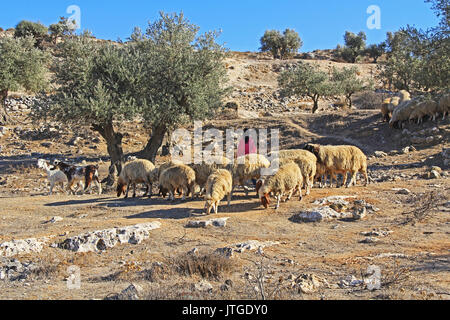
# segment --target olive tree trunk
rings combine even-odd
[[[164,137],[167,131],[167,127],[164,125],[160,124],[155,126],[154,126],[152,130],[152,134],[147,144],[143,150],[138,153],[138,156],[141,158],[147,159],[154,163],[155,163],[156,156],[158,151],[163,143]]]
[[[314,103],[312,111],[313,115],[314,114],[318,111],[319,107],[319,97],[315,96],[313,97],[312,98]]]
[[[0,124],[3,125],[10,123],[10,118],[6,110],[6,101],[8,94],[8,90],[0,90]]]
[[[120,132],[115,132],[112,123],[109,123],[103,126],[99,125],[93,125],[93,129],[98,132],[105,140],[107,144],[107,150],[109,155],[111,159],[111,165],[109,169],[109,173],[108,177],[103,181],[109,186],[115,185],[116,178],[121,172],[123,164],[123,153],[122,142],[123,136]]]

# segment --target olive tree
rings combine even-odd
[[[56,42],[57,38],[60,37],[68,36],[72,36],[74,35],[74,31],[76,28],[76,22],[65,17],[60,17],[60,21],[54,24],[51,24],[48,29],[53,42]]]
[[[344,37],[345,47],[338,46],[336,50],[336,55],[346,61],[351,63],[355,63],[357,58],[363,53],[366,48],[366,41],[367,37],[365,33],[362,31],[357,34],[351,33],[353,32],[346,31]]]
[[[282,72],[278,78],[278,82],[281,89],[281,96],[291,96],[308,97],[313,100],[314,104],[312,112],[314,113],[318,110],[319,104],[318,106],[319,98],[333,96],[339,93],[335,85],[330,81],[329,76],[326,72],[321,71],[315,66],[305,63],[299,63],[293,69]]]
[[[291,29],[286,29],[282,34],[276,30],[267,30],[261,38],[260,40],[261,46],[260,50],[263,52],[271,52],[274,58],[279,58],[283,59],[288,58],[298,51],[302,47],[303,43],[298,34],[295,30]]]
[[[439,25],[424,31],[411,26],[407,26],[394,33],[388,33],[386,43],[387,51],[386,53],[387,59],[380,64],[380,77],[383,82],[387,84],[392,85],[399,90],[403,89],[412,90],[439,92],[449,91],[450,58],[449,17],[450,7],[448,0],[426,0],[425,2],[432,3],[432,7],[440,21]]]
[[[412,52],[417,52],[417,47],[404,30],[400,30],[400,31],[393,33],[388,32],[386,41],[387,49],[387,60],[380,64],[380,69],[381,71],[379,75],[382,80],[391,87],[392,86],[399,90],[406,90],[410,91],[414,86],[414,80],[418,71],[420,63],[419,57]]]
[[[437,27],[438,31],[443,33],[447,33],[447,37],[448,37],[448,33],[450,30],[450,4],[448,0],[425,0],[426,3],[431,3],[432,5],[432,9],[440,20],[439,26]]]
[[[23,20],[16,25],[14,36],[15,38],[33,37],[35,40],[35,46],[40,47],[45,39],[48,33],[48,28],[44,25],[39,22],[34,22]]]
[[[373,62],[376,63],[377,63],[379,58],[385,53],[385,49],[386,45],[385,43],[380,43],[382,44],[373,44],[367,47],[365,51],[365,55],[366,54],[375,61]]]
[[[366,84],[363,80],[358,78],[357,75],[358,70],[356,67],[346,68],[340,70],[336,68],[333,68],[332,76],[331,80],[335,85],[336,91],[341,94],[345,96],[347,105],[352,108],[352,95],[359,92],[373,88],[373,83],[368,83]]]
[[[46,75],[47,71],[47,65],[49,58],[47,54],[34,47],[34,38],[29,37],[23,38],[4,38],[0,39],[0,102],[0,123],[4,124],[9,122],[9,118],[6,109],[5,103],[10,91],[24,90],[29,92],[36,93],[47,88],[48,82]]]
[[[140,76],[140,65],[137,59],[137,54],[133,47],[128,45],[103,44],[93,41],[87,34],[68,39],[60,44],[57,58],[60,62],[54,64],[53,71],[55,75],[53,82],[55,89],[54,94],[37,108],[34,113],[34,117],[60,121],[68,125],[73,124],[90,126],[91,129],[97,132],[105,139],[112,166],[120,173],[122,166],[123,157],[122,140],[123,136],[120,130],[121,123],[125,120],[133,120],[140,110],[134,95],[135,86],[141,83]]]
[[[161,12],[159,20],[149,25],[144,35],[138,28],[131,37],[130,43],[139,53],[139,62],[142,66],[142,81],[136,88],[135,97],[143,108],[142,116],[151,129],[150,138],[144,149],[140,152],[138,156],[154,161],[158,150],[162,144],[165,134],[171,130],[195,120],[203,120],[213,115],[222,105],[222,99],[229,90],[226,86],[227,77],[224,63],[225,51],[223,47],[216,43],[217,33],[213,32],[208,32],[202,35],[197,35],[199,28],[184,18],[183,14],[166,14]]]

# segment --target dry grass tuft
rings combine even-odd
[[[213,253],[207,254],[183,254],[177,257],[172,259],[171,264],[174,268],[175,271],[181,275],[188,276],[198,275],[203,278],[212,279],[220,279],[224,273],[231,272],[229,271],[233,270],[234,264],[232,260],[217,254]]]

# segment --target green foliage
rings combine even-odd
[[[279,58],[283,59],[291,57],[295,53],[300,49],[303,44],[298,34],[295,30],[287,29],[283,32],[283,36],[278,30],[267,30],[263,36],[260,40],[261,46],[260,50],[263,52],[271,52],[274,58]]]
[[[168,15],[161,12],[161,19],[149,25],[144,35],[137,28],[131,37],[131,43],[140,54],[139,59],[143,80],[138,89],[136,95],[144,109],[142,116],[151,124],[153,128],[159,127],[170,128],[195,120],[202,120],[214,114],[222,104],[222,98],[229,91],[225,86],[227,79],[224,63],[225,51],[223,47],[216,43],[217,33],[209,32],[198,36],[199,27],[192,24],[181,13]]]
[[[318,102],[321,97],[326,97],[333,96],[339,93],[338,88],[330,80],[328,74],[325,72],[321,71],[316,67],[306,63],[299,63],[292,70],[288,70],[281,73],[278,79],[278,82],[281,89],[281,96],[291,96],[308,97],[312,99],[314,103],[313,114],[318,110]]]
[[[448,37],[448,32],[450,32],[450,2],[447,0],[425,0],[426,3],[430,3],[432,4],[432,8],[435,12],[437,17],[441,19],[440,23],[438,28],[440,32],[446,33]]]
[[[366,84],[363,80],[358,78],[357,75],[358,70],[355,66],[351,68],[344,68],[340,70],[333,68],[332,76],[331,81],[335,84],[336,88],[335,90],[346,97],[347,106],[352,107],[352,102],[351,98],[353,94],[363,91],[373,89],[373,83]]]
[[[388,33],[386,42],[387,52],[387,61],[382,63],[380,67],[381,71],[380,76],[381,80],[386,84],[390,86],[394,86],[397,90],[403,89],[408,90],[431,91],[437,92],[442,91],[447,91],[449,87],[450,61],[449,19],[450,5],[448,0],[426,0],[425,2],[432,3],[432,8],[441,20],[439,26],[425,31],[409,26],[405,27],[394,33]]]
[[[4,38],[0,39],[0,91],[11,91],[24,90],[32,92],[38,92],[47,88],[48,82],[46,75],[49,56],[40,50],[34,47],[34,39],[31,37],[23,38]]]
[[[35,110],[35,116],[39,118],[50,118],[66,123],[89,125],[106,139],[109,153],[114,164],[121,159],[121,134],[114,131],[113,124],[118,128],[121,122],[139,117],[144,119],[152,129],[152,137],[164,135],[166,131],[192,120],[202,120],[211,115],[222,105],[222,98],[229,90],[225,87],[226,71],[223,61],[225,54],[224,49],[215,42],[217,35],[212,32],[197,36],[198,27],[189,23],[182,15],[166,15],[161,12],[161,19],[150,25],[144,35],[138,28],[126,44],[103,44],[96,41],[87,33],[66,39],[58,47],[58,63],[53,66],[55,93],[46,104]],[[163,137],[160,141],[150,141],[149,145],[158,150]],[[157,153],[152,151],[147,157],[154,157]]]
[[[54,83],[56,88],[50,102],[37,115],[41,117],[49,117],[65,123],[79,123],[81,118],[85,124],[103,127],[115,121],[121,121],[125,119],[132,119],[138,110],[135,100],[132,96],[133,85],[139,81],[140,75],[135,62],[134,50],[129,46],[118,46],[111,44],[100,44],[84,36],[79,36],[61,43],[58,49],[58,57],[61,62],[54,65],[52,70],[55,74]]]
[[[366,53],[370,58],[374,59],[374,63],[377,63],[378,59],[385,53],[386,44],[384,43],[380,43],[382,44],[373,44],[367,47],[365,51],[365,55]]]
[[[47,35],[48,33],[48,28],[42,24],[38,22],[33,22],[24,20],[20,22],[16,25],[14,37],[16,38],[33,37],[35,40],[35,44],[39,47]]]
[[[398,90],[426,90],[438,91],[447,90],[449,87],[448,75],[450,74],[450,41],[448,37],[442,36],[442,33],[436,33],[431,30],[424,31],[408,26],[393,34],[388,32],[386,43],[388,48],[387,55],[387,61],[382,63],[380,77],[387,85],[392,85]]]
[[[355,63],[358,57],[363,54],[366,48],[366,38],[367,40],[366,34],[362,31],[357,34],[357,35],[351,32],[346,31],[344,37],[345,47],[338,46],[335,53],[336,57],[341,58],[345,61],[352,63]]]
[[[49,30],[51,37],[55,40],[59,37],[67,36],[71,36],[74,35],[75,25],[75,21],[71,20],[67,20],[69,19],[65,17],[60,17],[60,21],[56,23],[49,26]]]
[[[262,38],[260,40],[261,46],[260,50],[263,52],[271,52],[274,58],[279,58],[281,55],[280,51],[281,51],[282,36],[280,32],[276,30],[267,30],[264,34]]]
[[[295,30],[290,29],[286,29],[283,34],[281,50],[281,55],[282,59],[290,57],[294,54],[298,52],[298,50],[302,47],[303,43],[300,38],[298,34]]]

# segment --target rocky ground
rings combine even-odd
[[[109,164],[104,140],[87,128],[68,128],[55,123],[35,123],[28,118],[33,98],[15,94],[8,102],[8,109],[15,124],[0,127],[0,299],[248,299],[450,299],[450,240],[449,200],[450,180],[448,176],[450,153],[449,139],[450,119],[407,125],[404,130],[390,129],[374,107],[384,94],[367,94],[355,97],[355,109],[343,109],[332,106],[333,101],[321,101],[322,112],[310,115],[310,101],[284,100],[277,95],[276,74],[287,65],[296,61],[274,61],[263,55],[248,53],[234,53],[227,60],[231,83],[235,89],[229,101],[234,103],[214,120],[204,124],[204,128],[279,128],[281,148],[299,148],[306,142],[357,145],[368,155],[371,184],[366,187],[360,185],[347,189],[316,188],[300,202],[296,199],[283,203],[278,211],[263,208],[253,194],[248,197],[238,191],[229,208],[222,206],[217,216],[202,216],[204,203],[201,199],[170,203],[160,198],[119,199],[112,193],[69,196],[60,191],[48,197],[46,173],[35,167],[38,159],[67,159],[76,163],[100,163],[100,176],[106,177]],[[141,123],[127,123],[124,127],[124,151],[131,153],[141,150],[148,137]],[[369,76],[376,65],[358,64],[362,76]],[[306,60],[325,68],[340,64],[327,60]],[[380,270],[380,283],[371,282],[370,270]],[[81,281],[79,289],[73,275],[79,272]],[[164,160],[158,156],[157,164]]]

